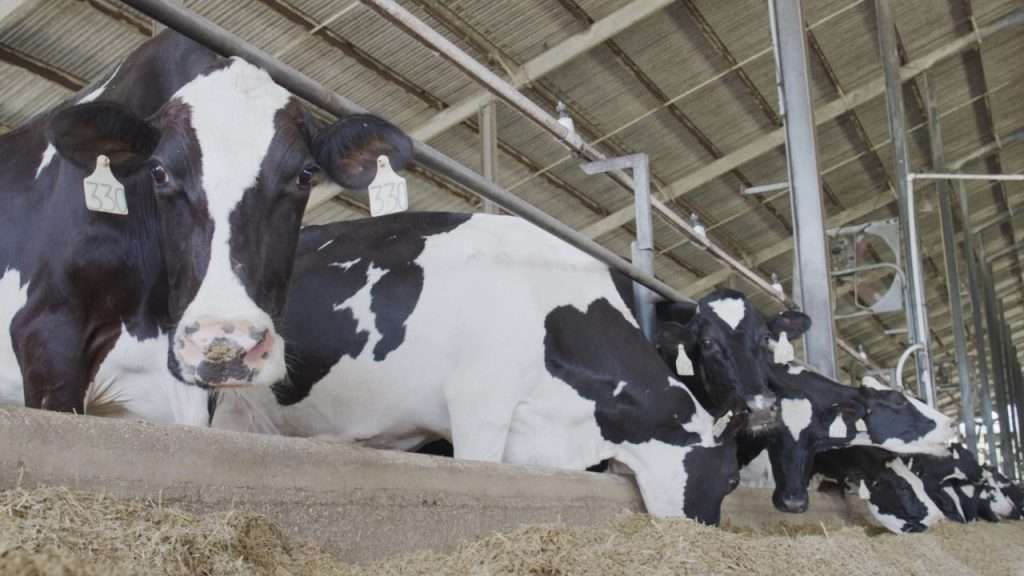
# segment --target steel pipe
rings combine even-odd
[[[965,428],[965,440],[970,452],[977,454],[977,442],[974,417],[974,407],[970,365],[967,350],[963,313],[960,292],[960,279],[957,263],[957,249],[948,179],[937,179],[935,185],[940,207],[940,220],[942,235],[948,298],[953,330],[955,361],[957,365],[960,393],[960,416]],[[945,159],[942,141],[940,117],[937,107],[936,97],[930,75],[925,75],[925,103],[929,134],[932,168],[939,171],[945,168]]]
[[[832,306],[831,283],[824,225],[824,216],[815,135],[814,108],[810,94],[806,36],[800,0],[773,0],[769,3],[773,38],[777,56],[777,76],[784,120],[785,140],[795,241],[799,275],[794,279],[803,311],[812,317],[813,321],[804,338],[804,346],[807,362],[819,372],[836,379],[835,332]]]
[[[996,410],[1000,423],[1000,451],[1003,474],[1009,474],[1013,462],[1006,394],[1006,375],[1005,362],[1001,331],[1001,321],[993,288],[991,266],[981,265],[981,277],[983,281],[986,322],[991,356],[994,395],[996,404]],[[984,262],[983,246],[978,247],[983,252],[978,254],[979,262]]]
[[[934,406],[935,399],[932,381],[927,310],[925,302],[924,279],[917,235],[916,214],[906,138],[902,85],[894,24],[892,19],[888,0],[875,0],[875,6],[879,44],[884,75],[887,113],[892,144],[895,180],[907,275],[907,292],[909,303],[907,307],[907,322],[913,342],[923,346],[915,358],[916,375],[919,393],[929,405]]]
[[[992,405],[983,322],[984,314],[984,295],[982,290],[979,266],[974,247],[974,234],[967,225],[970,221],[970,205],[964,181],[958,181],[957,184],[961,218],[965,225],[963,236],[964,257],[968,272],[968,289],[971,305],[971,313],[976,354],[976,363],[979,375],[982,418],[985,425],[989,448],[988,453],[989,462],[998,468],[999,458],[995,447],[995,437]]]
[[[497,103],[492,100],[480,109],[478,126],[481,142],[481,173],[485,179],[498,185],[498,157],[497,120]],[[499,210],[497,205],[488,199],[483,202],[483,212],[497,214]]]
[[[238,56],[264,69],[278,84],[307,101],[337,116],[365,113],[366,109],[324,87],[312,79],[199,15],[163,0],[121,0],[127,5],[225,56]],[[642,271],[614,253],[524,200],[510,193],[426,144],[414,140],[414,158],[419,165],[450,180],[485,199],[494,202],[509,212],[521,217],[671,300],[687,302],[691,300],[655,277]]]

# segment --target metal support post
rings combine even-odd
[[[1013,346],[1008,325],[1005,320],[1005,309],[1001,300],[998,305],[1000,336],[1003,347],[1003,356],[1005,371],[1005,388],[1007,423],[1007,427],[1010,441],[1008,445],[1010,447],[1011,457],[1008,461],[1011,469],[1016,477],[1016,465],[1021,449],[1019,437],[1020,429],[1020,422],[1018,421],[1016,408],[1018,404],[1017,400],[1016,379],[1014,375],[1014,361]]]
[[[784,123],[789,182],[791,186],[794,239],[799,274],[794,278],[802,309],[814,321],[803,339],[807,362],[821,373],[832,378],[837,377],[831,283],[825,235],[822,198],[815,137],[814,107],[810,95],[806,36],[800,0],[771,0],[770,10],[777,60],[777,72]]]
[[[478,125],[481,142],[481,174],[490,182],[498,184],[497,106],[495,100],[491,100],[480,108]],[[491,200],[484,199],[482,206],[484,213],[499,214],[499,206]]]
[[[970,297],[972,322],[976,353],[976,362],[979,374],[980,388],[980,407],[987,436],[989,464],[998,467],[998,455],[995,449],[995,437],[991,396],[983,322],[984,312],[984,296],[982,288],[979,267],[974,247],[974,234],[970,227],[970,207],[964,181],[958,181],[957,185],[962,221],[964,225],[963,235],[965,260],[968,272],[968,289]]]
[[[960,395],[960,410],[961,420],[964,424],[966,444],[972,453],[977,453],[977,441],[974,423],[974,406],[970,367],[966,343],[965,330],[960,292],[960,279],[957,264],[957,246],[948,181],[939,179],[935,181],[936,191],[940,206],[940,214],[946,275],[946,281],[954,339],[955,356],[958,372]],[[945,160],[941,134],[940,117],[937,107],[936,98],[929,75],[925,75],[926,94],[925,103],[928,120],[932,165],[934,171],[945,171]]]
[[[642,153],[583,164],[581,168],[589,175],[631,169],[636,213],[636,240],[631,244],[633,264],[653,276],[654,262],[654,239],[651,209],[649,159],[648,155]],[[655,294],[643,285],[633,282],[635,311],[642,333],[651,341],[655,339]]]
[[[1018,351],[1015,346],[1011,346],[1012,376],[1015,392],[1015,401],[1013,405],[1013,410],[1015,414],[1017,426],[1017,439],[1018,443],[1017,462],[1019,472],[1024,472],[1021,468],[1024,466],[1024,427],[1022,424],[1024,417],[1021,413],[1022,406],[1024,406],[1024,375],[1022,375]],[[1024,474],[1018,474],[1019,478]]]
[[[919,252],[916,224],[916,216],[912,182],[908,177],[909,173],[904,114],[903,93],[894,27],[888,0],[875,0],[878,35],[886,89],[886,102],[894,160],[893,164],[904,247],[908,284],[907,289],[909,304],[907,308],[907,322],[912,345],[917,344],[921,346],[915,356],[916,375],[920,395],[931,406],[935,405],[934,390],[932,384],[931,358],[921,259]]]
[[[979,245],[979,252],[978,256],[982,274],[983,285],[985,292],[985,310],[992,364],[993,386],[995,394],[996,410],[1000,424],[1000,451],[1002,463],[1001,471],[1005,474],[1009,474],[1012,467],[1012,449],[1008,416],[1005,379],[1006,375],[999,314],[992,279],[992,270],[990,265],[986,265],[982,246]]]

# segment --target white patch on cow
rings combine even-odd
[[[358,258],[353,260],[342,262],[335,262],[327,264],[330,267],[334,267],[342,269],[343,271],[347,271],[353,266],[358,263],[361,259]]]
[[[925,505],[927,512],[926,517],[919,522],[926,527],[929,527],[943,519],[944,515],[934,502],[928,495],[921,479],[911,471],[907,465],[899,458],[895,458],[886,464],[887,467],[909,484],[916,498]]]
[[[863,419],[859,419],[854,422],[856,432],[857,431],[862,433],[867,432],[867,425]]]
[[[801,365],[797,364],[792,364],[787,368],[787,372],[791,375],[798,375],[805,371],[805,367]]]
[[[965,495],[969,498],[973,498],[975,493],[975,489],[973,485],[969,484],[961,485],[961,489]]]
[[[331,239],[325,242],[317,248],[317,251],[321,251],[331,245],[334,241],[334,239]]]
[[[959,460],[959,453],[957,450],[953,450],[952,453],[952,459],[955,460]]]
[[[952,474],[948,475],[942,479],[940,483],[944,483],[950,480],[967,480],[966,476],[963,472],[959,470],[955,470]]]
[[[97,100],[103,93],[120,70],[121,65],[120,62],[113,72],[101,85],[78,100],[76,104],[88,103]],[[45,168],[49,166],[57,152],[53,144],[48,143],[42,155],[40,163],[36,171],[35,177],[37,180]]]
[[[950,486],[946,486],[942,488],[946,495],[951,499],[955,505],[960,518],[966,520],[966,517],[963,510],[959,496],[956,492],[954,488]]]
[[[672,387],[689,390],[688,389],[682,382],[670,377],[668,380],[669,380],[669,386]]]
[[[613,391],[613,397],[617,397],[622,391],[626,386],[628,384],[624,381],[620,381],[616,386],[614,390]]]
[[[770,462],[770,458],[767,450],[762,450],[758,455],[739,471],[741,485],[746,487],[757,488],[775,488],[775,483],[774,478]]]
[[[695,372],[693,364],[686,352],[684,347],[681,343],[678,347],[678,353],[675,364],[676,373],[681,376],[693,376]]]
[[[24,405],[24,394],[22,376],[18,362],[14,351],[10,328],[14,317],[26,304],[27,298],[28,284],[21,286],[21,275],[19,271],[12,269],[5,269],[0,276],[0,404],[7,404]]]
[[[781,332],[778,339],[769,339],[769,345],[773,354],[773,362],[777,364],[787,364],[795,359],[795,352],[793,347],[789,340],[786,332]]]
[[[34,178],[38,179],[42,173],[51,163],[57,151],[53,144],[47,144],[46,148],[45,148],[41,157],[40,163],[37,168]]]
[[[725,298],[710,302],[709,305],[714,313],[734,331],[746,316],[745,304],[743,300],[736,298]]]
[[[382,337],[376,326],[376,317],[371,308],[373,287],[384,275],[387,271],[370,264],[367,271],[367,278],[365,284],[354,294],[344,302],[334,304],[333,311],[350,310],[357,323],[356,331],[364,331],[370,334],[360,356],[373,356],[373,348]]]
[[[886,391],[890,391],[894,390],[894,389],[881,383],[880,381],[875,378],[871,376],[863,376],[861,383],[863,387],[878,390]]]
[[[230,216],[243,199],[245,191],[256,184],[260,169],[275,134],[275,115],[289,103],[290,94],[274,83],[266,72],[236,58],[228,66],[196,79],[180,89],[175,96],[191,108],[191,123],[202,154],[202,185],[206,195],[208,213],[214,224],[209,265],[196,295],[185,311],[178,330],[201,319],[219,319],[225,321],[247,321],[256,329],[268,329],[273,342],[269,359],[252,383],[259,385],[270,385],[285,376],[283,339],[276,332],[270,316],[253,302],[236,272],[230,253],[231,229]]]
[[[135,339],[123,325],[121,333],[113,347],[101,363],[94,379],[86,391],[85,412],[92,415],[122,418],[140,418],[150,422],[199,426],[207,426],[209,418],[208,404],[209,392],[203,389],[177,381],[170,373],[167,367],[168,338],[166,334],[146,340]]]
[[[785,398],[780,401],[781,409],[781,415],[783,423],[788,429],[794,440],[798,440],[801,433],[811,424],[813,409],[811,402],[805,399],[793,399]]]
[[[754,396],[751,407],[755,410],[766,410],[771,408],[772,403],[763,395],[759,394]]]
[[[859,483],[858,489],[857,493],[859,498],[863,500],[868,500],[870,497],[870,492],[864,480],[862,478]]]
[[[120,62],[115,69],[105,81],[101,85],[78,100],[76,104],[88,103],[96,100],[101,96],[102,96],[106,89],[117,75],[121,66]]]
[[[834,438],[845,438],[847,434],[847,427],[842,415],[837,415],[829,427],[829,437]]]

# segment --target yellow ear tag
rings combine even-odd
[[[389,158],[385,155],[380,155],[377,160],[377,172],[374,179],[368,187],[371,216],[376,217],[408,210],[408,201],[406,180],[395,172],[390,165]]]
[[[104,155],[98,155],[94,172],[83,180],[83,187],[86,207],[91,211],[120,215],[128,215],[128,210],[125,195],[124,186],[115,178],[110,169],[110,159]]]

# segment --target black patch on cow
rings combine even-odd
[[[595,418],[604,439],[614,443],[641,443],[651,440],[657,440],[677,446],[687,446],[698,441],[697,435],[682,429],[695,413],[695,405],[687,391],[680,386],[670,386],[670,373],[641,332],[603,297],[591,303],[585,312],[570,306],[557,307],[545,317],[545,362],[548,372],[569,385],[582,397],[595,402]],[[621,381],[627,383],[616,397],[613,393]]]
[[[283,332],[286,342],[285,354],[288,364],[288,379],[272,387],[279,402],[286,405],[301,401],[343,356],[359,357],[369,338],[369,331],[360,330],[351,310],[345,303],[367,284],[370,265],[384,272],[371,290],[371,311],[374,315],[376,329],[382,336],[373,348],[374,361],[382,361],[404,342],[407,320],[415,309],[423,289],[424,271],[415,261],[423,251],[428,237],[452,231],[469,219],[472,214],[432,213],[400,213],[372,219],[343,222],[306,228],[301,231],[292,287],[288,295],[287,318]],[[290,326],[300,327],[289,331]]]
[[[710,525],[717,525],[720,520],[721,503],[723,498],[735,489],[739,482],[738,465],[736,455],[736,442],[728,440],[720,446],[710,447],[693,446],[685,456],[683,465],[687,475],[687,490],[684,494],[684,509],[689,517]],[[701,487],[698,491],[689,487]]]

